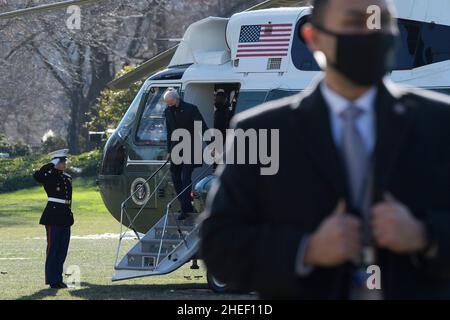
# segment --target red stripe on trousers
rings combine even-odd
[[[48,231],[47,238],[47,256],[48,254],[52,243],[51,238],[51,226],[48,226],[48,228],[47,233]]]
[[[46,255],[47,253],[46,261],[46,265],[47,263],[48,255],[52,244],[51,231],[51,226],[47,226],[47,248]],[[47,278],[47,271],[46,269],[45,276],[45,282],[48,283]]]

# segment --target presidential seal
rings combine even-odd
[[[150,189],[149,185],[144,178],[137,178],[132,182],[131,187],[130,193],[134,195],[132,195],[132,199],[136,205],[142,206],[143,205],[149,200],[150,194]]]

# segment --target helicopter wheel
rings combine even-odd
[[[226,293],[230,291],[230,289],[228,285],[220,281],[215,277],[208,271],[207,272],[207,281],[210,288],[212,290],[217,293]]]

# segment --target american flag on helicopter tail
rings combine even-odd
[[[260,25],[247,25],[241,26],[237,55],[236,57],[282,57],[288,55],[289,46],[293,28],[293,24],[264,24]]]

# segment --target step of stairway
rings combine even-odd
[[[125,268],[135,268],[149,270],[149,269],[153,269],[157,259],[157,253],[149,254],[151,253],[134,253],[130,254],[127,254],[127,267]],[[164,259],[166,255],[162,253],[161,254],[159,259],[161,260]]]
[[[113,269],[118,270],[123,270],[140,271],[153,271],[154,269],[154,267],[122,267],[117,266]]]
[[[195,227],[187,226],[180,226],[179,228],[175,226],[166,226],[166,228],[162,227],[156,227],[155,230],[155,239],[162,239],[160,238],[169,239],[181,239],[181,234],[180,236],[179,230],[185,236],[187,236],[194,228]],[[163,235],[163,230],[164,232],[164,238]]]
[[[155,253],[159,252],[161,246],[161,253],[167,254],[168,253],[172,251],[175,247],[181,243],[181,239],[163,239],[162,243],[160,239],[151,239],[147,240],[141,240],[141,252],[144,253]]]
[[[194,213],[189,215],[190,216],[183,220],[177,220],[177,219],[180,214],[181,213],[172,213],[174,214],[169,214],[168,221],[168,225],[179,226],[189,226],[193,227],[196,225],[196,221],[198,217],[198,216],[199,215]]]
[[[118,270],[154,271],[156,262],[168,259],[173,263],[184,258],[179,256],[175,253],[173,256],[169,255],[173,252],[175,248],[183,243],[183,238],[180,234],[179,230],[184,237],[191,237],[193,232],[195,232],[197,225],[196,221],[198,216],[197,214],[193,214],[185,220],[177,221],[179,213],[169,215],[165,222],[164,217],[158,222],[158,226],[154,226],[151,231],[147,232],[144,238],[139,241],[124,257],[120,265],[114,268]],[[166,222],[166,227],[160,225]]]
[[[175,225],[168,225],[164,228],[166,228],[166,230],[178,230],[178,228],[183,231],[192,231],[194,228],[194,226],[181,226],[179,227]],[[165,227],[162,226],[160,227],[155,227],[155,230],[161,230]]]

